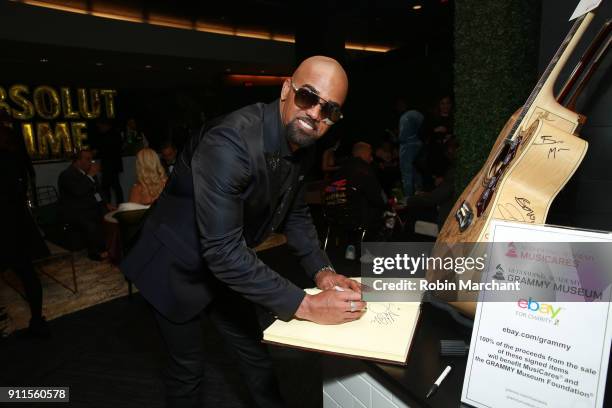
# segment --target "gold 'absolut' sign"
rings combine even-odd
[[[66,87],[56,88],[43,85],[30,89],[27,85],[15,84],[8,88],[0,87],[0,110],[6,110],[12,118],[19,122],[26,148],[31,158],[36,160],[68,158],[75,152],[88,147],[87,142],[87,121],[99,118],[103,115],[110,119],[115,118],[115,108],[114,101],[117,91],[112,89],[91,89],[81,88],[73,89]]]

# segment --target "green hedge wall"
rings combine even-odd
[[[455,0],[455,75],[454,79],[455,103],[455,131],[460,144],[456,183],[457,191],[461,192],[481,167],[504,124],[514,111],[524,104],[537,81],[537,61],[539,45],[540,0]]]

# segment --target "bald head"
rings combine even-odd
[[[372,148],[370,144],[363,142],[356,142],[352,149],[352,153],[353,157],[359,158],[363,160],[368,163],[371,163],[373,159],[372,152]]]
[[[321,97],[327,100],[337,103],[341,106],[344,102],[348,88],[348,78],[342,66],[335,60],[331,58],[323,56],[313,56],[303,61],[294,72],[293,79],[296,84],[303,84],[312,82],[316,82]],[[329,94],[322,94],[325,90]]]
[[[324,111],[331,106],[339,109],[344,103],[348,89],[348,79],[346,73],[340,64],[332,58],[321,56],[314,56],[305,60],[298,66],[291,79],[285,81],[281,92],[280,105],[280,112],[283,123],[287,128],[287,136],[291,145],[294,150],[311,144],[326,133],[329,128],[329,118]],[[296,103],[296,91],[303,88],[318,96],[318,103],[307,105],[303,103]]]

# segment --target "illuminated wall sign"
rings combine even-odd
[[[0,110],[4,110],[18,122],[28,152],[31,158],[36,160],[68,158],[75,152],[88,147],[87,142],[87,121],[104,117],[111,119],[115,118],[115,97],[118,91],[110,89],[94,89],[62,87],[58,89],[46,85],[38,86],[32,89],[26,85],[16,84],[8,88],[0,87]]]

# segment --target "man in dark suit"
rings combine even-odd
[[[87,150],[81,150],[71,164],[59,176],[58,183],[60,198],[60,216],[63,221],[71,224],[79,230],[86,241],[88,250],[88,258],[99,261],[106,258],[108,254],[105,250],[105,243],[102,225],[104,210],[112,210],[113,207],[105,203],[99,191],[99,186],[95,177],[99,170],[99,165],[93,159],[92,151]]]
[[[340,107],[346,96],[348,82],[345,72],[335,60],[325,57],[312,57],[302,63],[291,78],[284,82],[279,100],[267,105],[258,103],[233,112],[186,145],[180,155],[167,186],[145,223],[140,238],[122,264],[122,269],[151,304],[170,355],[166,379],[168,406],[194,407],[198,405],[203,366],[202,338],[199,317],[205,312],[239,356],[240,368],[256,406],[268,408],[283,406],[266,348],[260,342],[262,334],[255,315],[256,304],[284,321],[295,317],[325,324],[336,324],[360,318],[364,308],[358,283],[334,272],[325,253],[321,250],[308,208],[304,200],[304,177],[314,158],[314,142],[341,118]],[[299,259],[305,271],[323,291],[317,295],[309,295],[259,260],[252,249],[275,230],[287,235],[288,246]],[[335,285],[345,290],[334,290]]]
[[[166,172],[167,176],[170,176],[176,164],[177,156],[178,152],[176,146],[170,140],[161,145],[160,152],[161,162]]]

